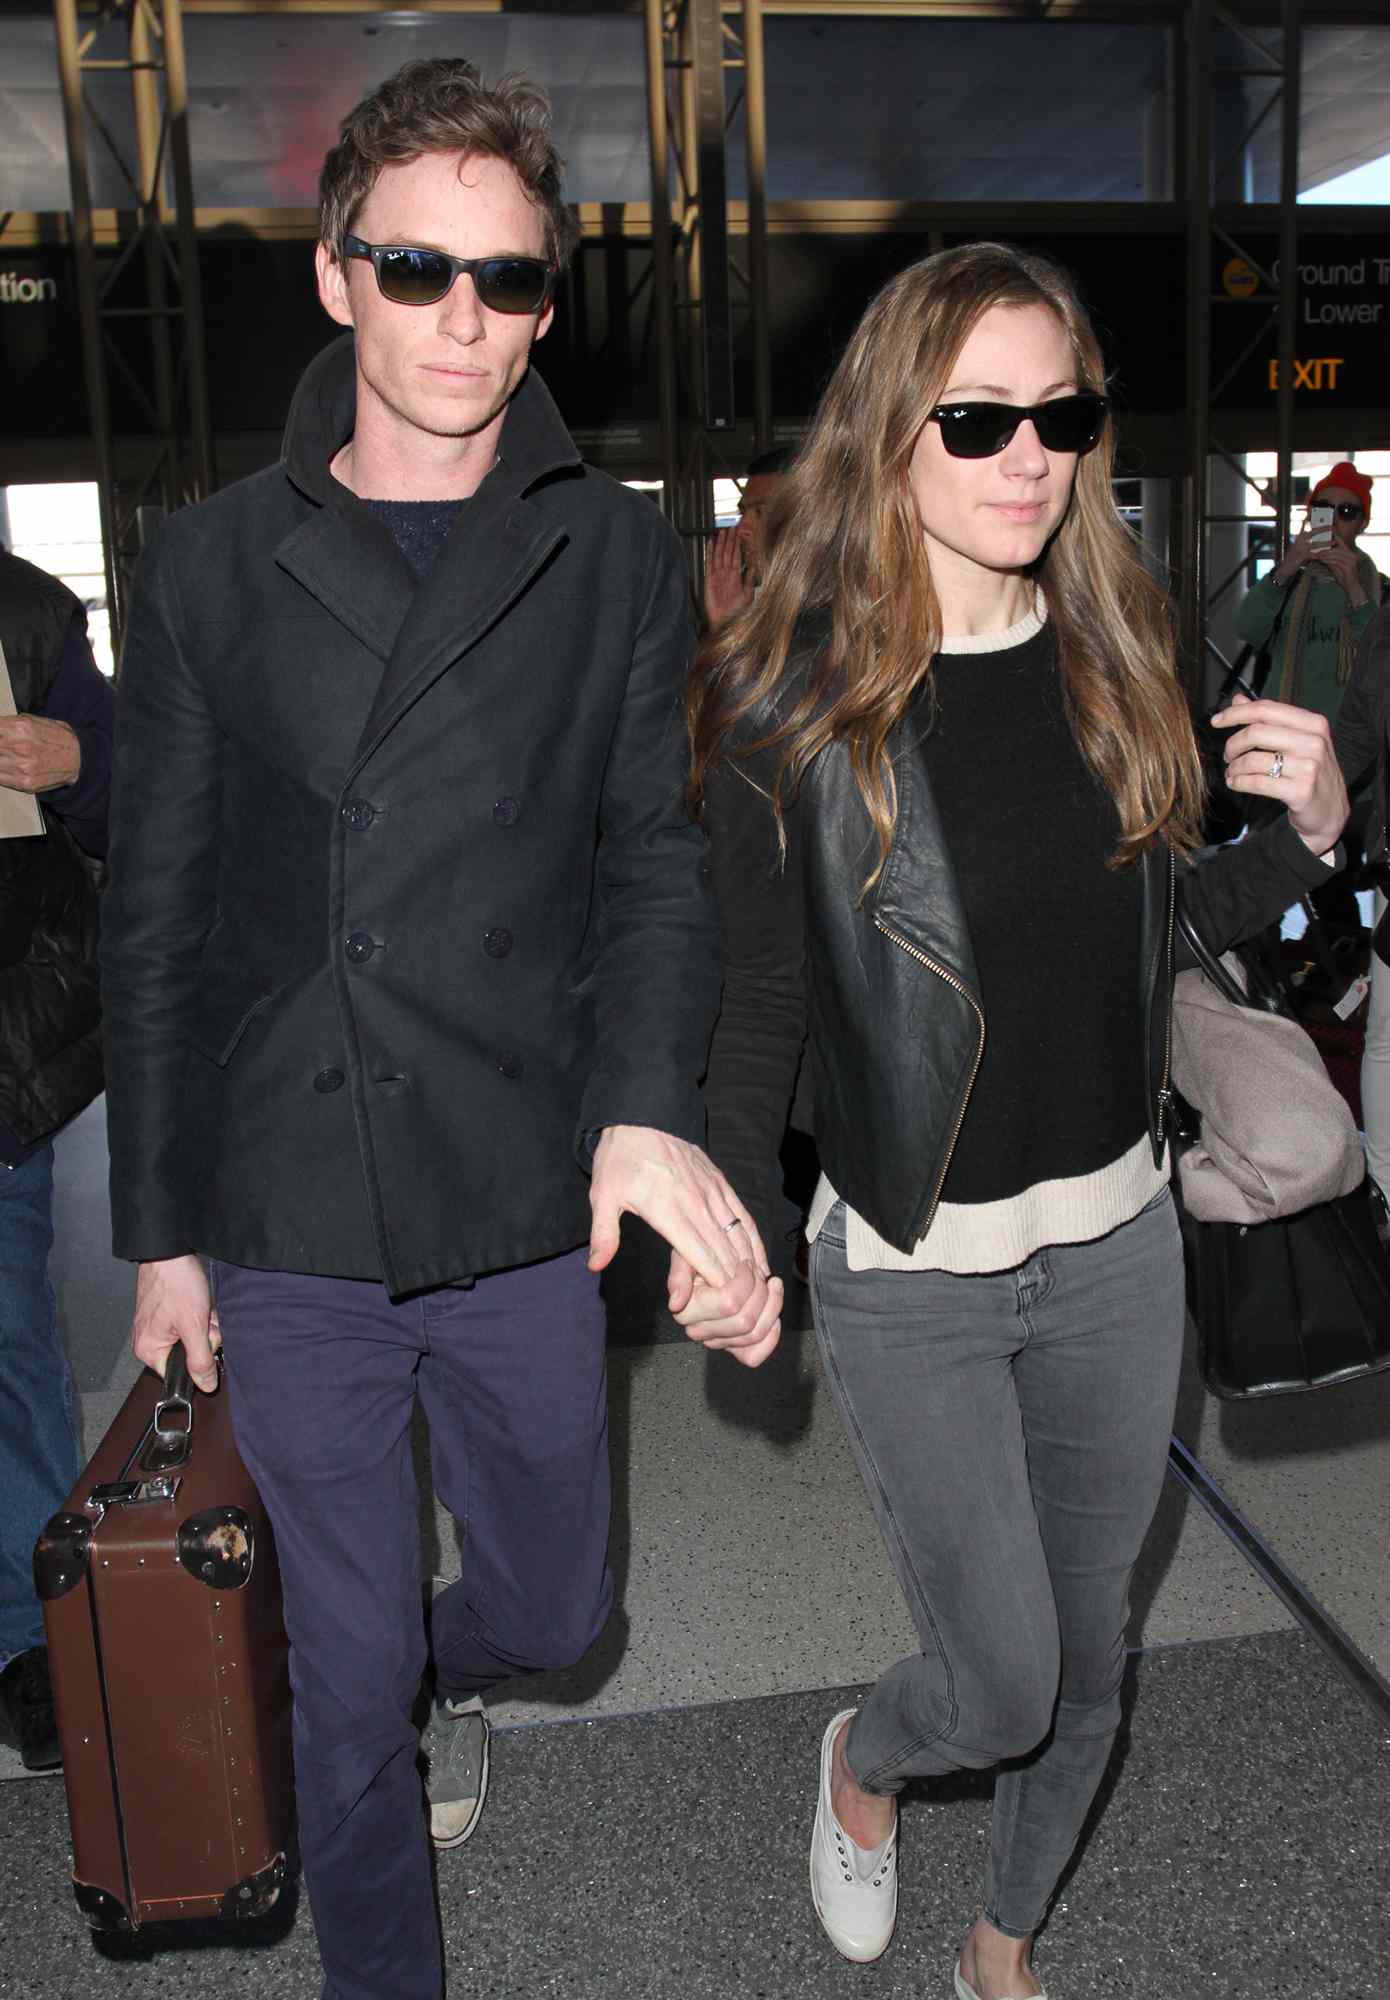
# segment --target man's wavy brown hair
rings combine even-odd
[[[483,84],[478,67],[461,57],[409,61],[353,108],[341,124],[339,141],[326,155],[320,177],[320,239],[337,262],[343,262],[345,239],[382,169],[437,152],[501,159],[512,167],[529,199],[544,213],[548,258],[558,271],[566,267],[578,239],[578,227],[562,195],[563,164],[552,140],[550,104],[544,92],[521,75],[504,76],[490,87]]]
[[[693,751],[692,797],[698,809],[711,768],[773,751],[771,802],[784,846],[782,814],[820,751],[842,738],[878,844],[864,893],[877,881],[891,849],[897,801],[889,739],[923,688],[942,637],[941,617],[909,478],[913,448],[972,331],[990,309],[1044,305],[1057,314],[1076,358],[1078,387],[1102,392],[1105,385],[1102,353],[1071,279],[1051,261],[1003,244],[979,243],[931,255],[891,279],[867,309],[829,383],[811,430],[769,513],[764,583],[754,605],[706,640],[687,695]],[[1176,670],[1176,646],[1169,598],[1146,568],[1113,500],[1114,428],[1108,416],[1101,440],[1078,464],[1071,506],[1034,570],[1056,638],[1069,717],[1081,752],[1116,804],[1122,833],[1110,866],[1131,865],[1160,834],[1181,854],[1198,846],[1205,787],[1188,709]],[[813,610],[828,618],[828,639],[810,652],[796,641],[798,621]]]

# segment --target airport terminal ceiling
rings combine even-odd
[[[837,345],[878,282],[928,246],[990,233],[1052,247],[1077,269],[1106,335],[1132,440],[1154,469],[1179,469],[1186,313],[1181,149],[1182,5],[890,5],[867,6],[765,7],[769,314],[775,422],[785,436],[806,419]],[[583,205],[588,240],[541,361],[588,450],[618,468],[653,470],[658,371],[651,321],[650,174],[643,16],[627,8],[432,6],[405,12],[271,0],[184,0],[192,168],[208,314],[212,413],[223,479],[269,454],[294,372],[331,333],[311,298],[306,261],[318,165],[343,109],[403,59],[452,51],[470,54],[489,76],[524,68],[551,89],[572,198]],[[9,4],[0,9],[0,479],[59,476],[62,454],[82,452],[82,362],[66,264],[67,160],[50,14]],[[1325,274],[1303,303],[1338,333],[1300,347],[1299,437],[1383,404],[1380,319],[1390,311],[1390,209],[1300,211],[1308,269]],[[1390,7],[1304,3],[1299,189],[1304,192],[1385,154],[1390,138]],[[1239,227],[1259,257],[1276,254],[1280,119],[1267,115],[1215,192],[1219,203],[1249,203]],[[1275,96],[1278,83],[1224,73],[1251,59],[1248,44],[1218,25],[1213,109],[1215,138],[1243,133]],[[1229,449],[1268,445],[1272,387],[1267,339],[1219,397]],[[93,202],[107,257],[129,234],[118,213],[130,200],[105,145],[92,144]],[[89,102],[120,148],[134,152],[129,79],[99,71],[86,77]],[[1212,265],[1213,290],[1233,307],[1213,316],[1218,377],[1250,330],[1224,253]],[[749,442],[750,323],[735,285],[734,356],[740,427],[720,448],[730,470]],[[733,258],[746,257],[744,118],[734,114],[727,136]],[[124,49],[122,20],[83,11],[97,57]],[[1240,9],[1276,51],[1278,6]],[[117,378],[115,430],[140,428]]]

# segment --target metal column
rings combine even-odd
[[[113,650],[119,658],[129,579],[150,507],[170,508],[206,496],[215,485],[204,329],[187,124],[188,96],[180,0],[132,0],[82,35],[75,0],[53,0],[73,206],[69,218],[81,326],[86,387],[96,460]],[[121,250],[108,264],[98,264],[94,239],[89,129],[101,136],[130,194],[121,208]],[[124,74],[130,81],[137,158],[128,162],[88,101],[84,80],[91,71]],[[117,448],[112,421],[112,376],[118,374],[148,437],[130,437]],[[125,51],[118,57],[95,57],[89,52],[110,22],[125,29]],[[144,326],[144,347],[115,336]]]
[[[757,450],[771,445],[773,435],[768,326],[765,75],[761,0],[742,0],[741,36],[724,12],[723,0],[645,0],[656,342],[659,371],[663,474],[668,515],[691,541],[693,567],[698,571],[704,538],[713,526],[712,480],[716,472],[738,473],[744,460],[734,452],[733,315],[746,311],[752,354],[752,434]],[[748,265],[744,271],[732,251],[726,185],[726,132],[741,109],[745,117],[748,170]],[[742,71],[741,88],[726,111],[725,71]],[[731,279],[743,288],[741,297],[731,292]]]
[[[1295,402],[1299,216],[1297,207],[1302,45],[1302,0],[1281,0],[1281,46],[1275,51],[1214,0],[1190,0],[1186,29],[1185,151],[1188,216],[1188,304],[1186,464],[1179,601],[1184,664],[1197,693],[1209,655],[1226,665],[1207,630],[1210,608],[1240,579],[1245,563],[1211,581],[1208,536],[1213,525],[1240,525],[1259,517],[1211,511],[1209,469],[1213,452],[1227,460],[1261,500],[1274,503],[1278,553],[1287,546],[1292,502]],[[1216,82],[1225,75],[1271,82],[1278,86],[1243,135],[1235,152],[1239,157],[1270,114],[1277,109],[1281,136],[1278,270],[1268,269],[1214,216],[1212,126]],[[1212,422],[1211,404],[1271,328],[1277,328],[1277,472],[1268,489],[1257,485],[1219,441]],[[1212,384],[1212,312],[1247,308],[1263,312],[1238,361]],[[1212,288],[1213,250],[1217,244],[1249,264],[1256,289],[1237,307]],[[1216,65],[1213,38],[1218,22],[1252,52],[1236,69]]]

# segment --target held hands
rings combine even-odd
[[[26,714],[0,718],[0,785],[29,793],[38,793],[73,784],[81,771],[81,745],[73,728],[64,721]]]
[[[717,631],[732,618],[752,604],[754,596],[752,577],[744,570],[744,550],[741,529],[735,525],[718,532],[710,542],[705,559],[704,609],[710,630]]]
[[[673,1247],[667,1293],[671,1312],[692,1338],[710,1347],[726,1348],[745,1365],[758,1366],[775,1348],[781,1333],[782,1281],[770,1275],[765,1249],[753,1220],[725,1178],[698,1146],[647,1126],[615,1126],[604,1129],[594,1156],[590,1198],[593,1220],[588,1268],[598,1272],[610,1263],[618,1248],[622,1213],[638,1214]]]
[[[1284,805],[1297,832],[1312,852],[1320,856],[1336,845],[1350,810],[1345,783],[1332,745],[1330,726],[1323,715],[1275,700],[1251,701],[1239,695],[1231,705],[1210,717],[1214,727],[1231,731],[1224,748],[1227,783],[1233,791],[1266,796]]]
[[[199,1258],[191,1254],[139,1264],[131,1345],[138,1360],[162,1376],[172,1345],[182,1341],[191,1379],[201,1389],[209,1393],[217,1388],[216,1353],[222,1343],[216,1313],[211,1307],[208,1279]]]

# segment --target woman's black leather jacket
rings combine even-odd
[[[859,895],[877,847],[842,741],[822,751],[786,816],[787,854],[779,866],[766,760],[719,767],[706,782],[705,810],[724,950],[724,1001],[710,1066],[711,1153],[739,1190],[764,1184],[784,1128],[801,1053],[808,1037],[815,1133],[822,1166],[837,1191],[888,1243],[908,1254],[926,1231],[936,1206],[984,1047],[985,1024],[968,927],[922,753],[908,744],[897,755],[898,816],[890,859],[870,893]],[[1140,961],[1149,1126],[1156,1164],[1162,1160],[1173,973],[1186,961],[1173,927],[1174,896],[1181,895],[1202,938],[1217,952],[1259,931],[1330,873],[1284,817],[1192,868],[1179,866],[1160,842],[1142,860],[1143,919]],[[739,1112],[732,1122],[714,1114],[723,1084],[736,1078]]]

